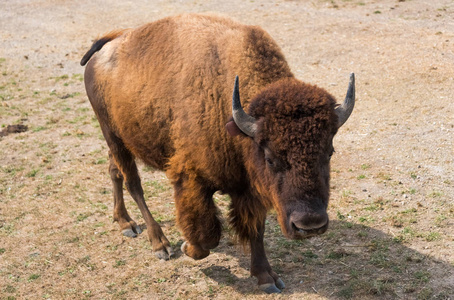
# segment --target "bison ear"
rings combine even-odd
[[[233,137],[238,135],[242,133],[242,132],[234,121],[232,120],[233,121],[229,121],[225,126],[226,129],[229,135]]]

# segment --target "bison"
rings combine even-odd
[[[328,227],[327,205],[329,197],[330,159],[334,151],[333,137],[352,112],[355,100],[354,75],[351,75],[346,98],[342,105],[337,105],[334,97],[323,89],[295,79],[277,43],[260,27],[243,25],[222,16],[185,14],[159,20],[134,29],[113,31],[95,41],[80,63],[86,66],[84,79],[87,94],[98,120],[109,149],[110,164],[109,170],[113,185],[114,208],[113,217],[119,224],[124,235],[135,238],[142,230],[126,211],[123,198],[123,181],[142,213],[153,250],[158,258],[166,260],[173,256],[173,251],[159,224],[152,217],[145,201],[135,160],[139,159],[149,166],[165,171],[174,188],[177,223],[184,235],[183,252],[194,259],[204,259],[220,242],[222,227],[218,210],[212,198],[216,190],[229,195],[231,199],[228,221],[242,243],[251,245],[251,274],[257,278],[259,287],[267,293],[278,293],[286,286],[268,263],[263,243],[266,212],[274,207],[283,234],[290,239],[305,238],[324,233]]]

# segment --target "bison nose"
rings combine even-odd
[[[314,212],[309,213],[307,212],[297,212],[295,211],[291,213],[289,221],[290,221],[290,224],[294,230],[307,232],[312,231],[316,231],[320,229],[326,229],[329,221],[328,216],[326,212],[320,212],[322,213]]]

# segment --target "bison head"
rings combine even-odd
[[[333,138],[339,128],[348,118],[353,110],[355,97],[354,74],[351,74],[347,95],[343,103],[337,107],[334,97],[321,88],[303,83],[294,79],[284,79],[269,85],[251,101],[248,114],[243,110],[240,101],[238,79],[236,77],[233,98],[233,120],[235,127],[251,139],[248,151],[251,157],[248,168],[255,181],[261,186],[261,196],[269,201],[276,210],[283,233],[290,238],[303,238],[323,233],[327,230],[329,219],[326,211],[329,198],[330,159],[334,151]]]

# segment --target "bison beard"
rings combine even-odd
[[[278,293],[286,286],[268,263],[263,244],[265,220],[267,211],[272,208],[276,209],[282,232],[289,238],[304,238],[325,232],[328,226],[327,208],[329,196],[329,160],[334,151],[332,141],[339,127],[347,120],[353,109],[355,94],[353,73],[344,102],[337,108],[335,98],[321,88],[303,83],[294,77],[280,49],[270,36],[259,27],[243,25],[223,17],[193,14],[166,18],[134,29],[114,31],[97,40],[83,58],[81,64],[86,65],[85,82],[87,94],[98,119],[104,136],[109,147],[110,171],[114,193],[114,220],[118,222],[124,235],[134,237],[142,231],[130,217],[125,207],[123,197],[123,181],[139,208],[146,223],[148,236],[157,258],[168,260],[174,253],[159,224],[153,218],[145,202],[135,159],[140,159],[147,164],[165,171],[174,186],[177,222],[185,238],[182,250],[188,256],[198,259],[205,258],[220,241],[222,228],[212,196],[217,191],[230,194],[231,202],[228,220],[242,242],[249,243],[251,251],[251,274],[257,277],[260,288],[268,293]]]

